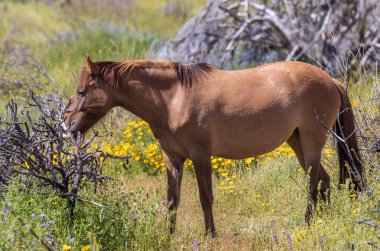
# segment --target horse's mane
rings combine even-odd
[[[183,64],[179,63],[173,63],[175,64],[175,68],[179,79],[182,85],[187,86],[192,86],[193,84],[206,77],[208,73],[215,69],[215,68],[210,65],[206,63]]]
[[[127,61],[118,62],[106,61],[99,61],[95,63],[98,68],[98,72],[99,76],[105,79],[113,88],[117,89],[120,85],[120,80],[122,75],[128,72],[130,73],[135,71],[144,72],[148,69],[172,69],[176,71],[178,78],[182,86],[191,86],[197,83],[202,79],[207,76],[208,73],[215,69],[210,65],[206,63],[183,64],[170,61],[157,61],[135,60],[129,60]],[[85,74],[82,73],[80,79],[80,83],[87,82]]]

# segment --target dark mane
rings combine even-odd
[[[120,75],[118,67],[119,67],[119,62],[105,61],[100,61],[96,63],[96,64],[98,68],[98,72],[99,76],[103,78],[108,83],[109,83],[112,88],[117,89],[119,88],[120,82]]]
[[[178,77],[182,85],[187,86],[191,86],[195,83],[196,84],[200,80],[206,77],[208,73],[212,71],[214,68],[210,65],[206,63],[202,63],[188,64],[175,63],[176,65],[176,69]]]
[[[204,63],[185,64],[177,63],[170,61],[156,61],[134,60],[130,60],[126,61],[119,62],[105,61],[99,61],[95,63],[98,68],[98,75],[104,79],[112,88],[117,89],[119,86],[121,77],[124,73],[138,70],[143,71],[147,69],[155,68],[160,69],[172,69],[176,71],[179,80],[182,85],[189,87],[197,83],[202,79],[206,77],[208,73],[214,69],[210,64]],[[80,84],[85,85],[88,81],[88,77],[83,69],[80,78]]]
[[[98,68],[98,75],[102,78],[107,81],[112,88],[118,88],[120,79],[117,71],[117,67],[118,63],[117,62],[105,61],[99,61],[95,63]],[[91,76],[88,72],[88,67],[84,66],[81,71],[77,88],[79,90],[84,90],[87,88],[90,81]]]

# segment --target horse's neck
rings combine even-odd
[[[179,87],[174,70],[165,69],[165,70],[150,69],[145,72],[148,74],[140,74],[136,75],[132,78],[123,78],[121,89],[118,95],[122,95],[121,104],[125,109],[133,113],[147,122],[152,126],[150,127],[163,128],[168,127],[169,121],[169,105],[175,97]]]

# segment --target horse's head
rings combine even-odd
[[[91,61],[89,57],[85,54],[85,58],[87,63],[82,69],[77,87],[75,92],[71,98],[64,112],[64,121],[69,131],[74,133],[79,132],[84,133],[103,117],[107,114],[110,109],[115,106],[112,96],[113,96],[112,88],[100,74],[97,64]]]

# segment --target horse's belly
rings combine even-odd
[[[247,118],[243,119],[226,119],[217,123],[215,123],[211,132],[211,151],[212,155],[227,158],[237,159],[257,156],[272,151],[286,141],[297,127],[296,121],[293,116],[281,116],[275,117],[271,117],[263,120],[258,118],[254,119]]]
[[[226,140],[220,141],[213,145],[211,152],[211,155],[220,157],[225,158],[235,159],[239,159],[257,156],[267,153],[272,151],[282,144],[287,139],[280,139],[280,138],[273,140],[268,141],[264,143],[260,140],[263,138],[255,138],[251,137],[237,138],[237,137],[230,141]]]

